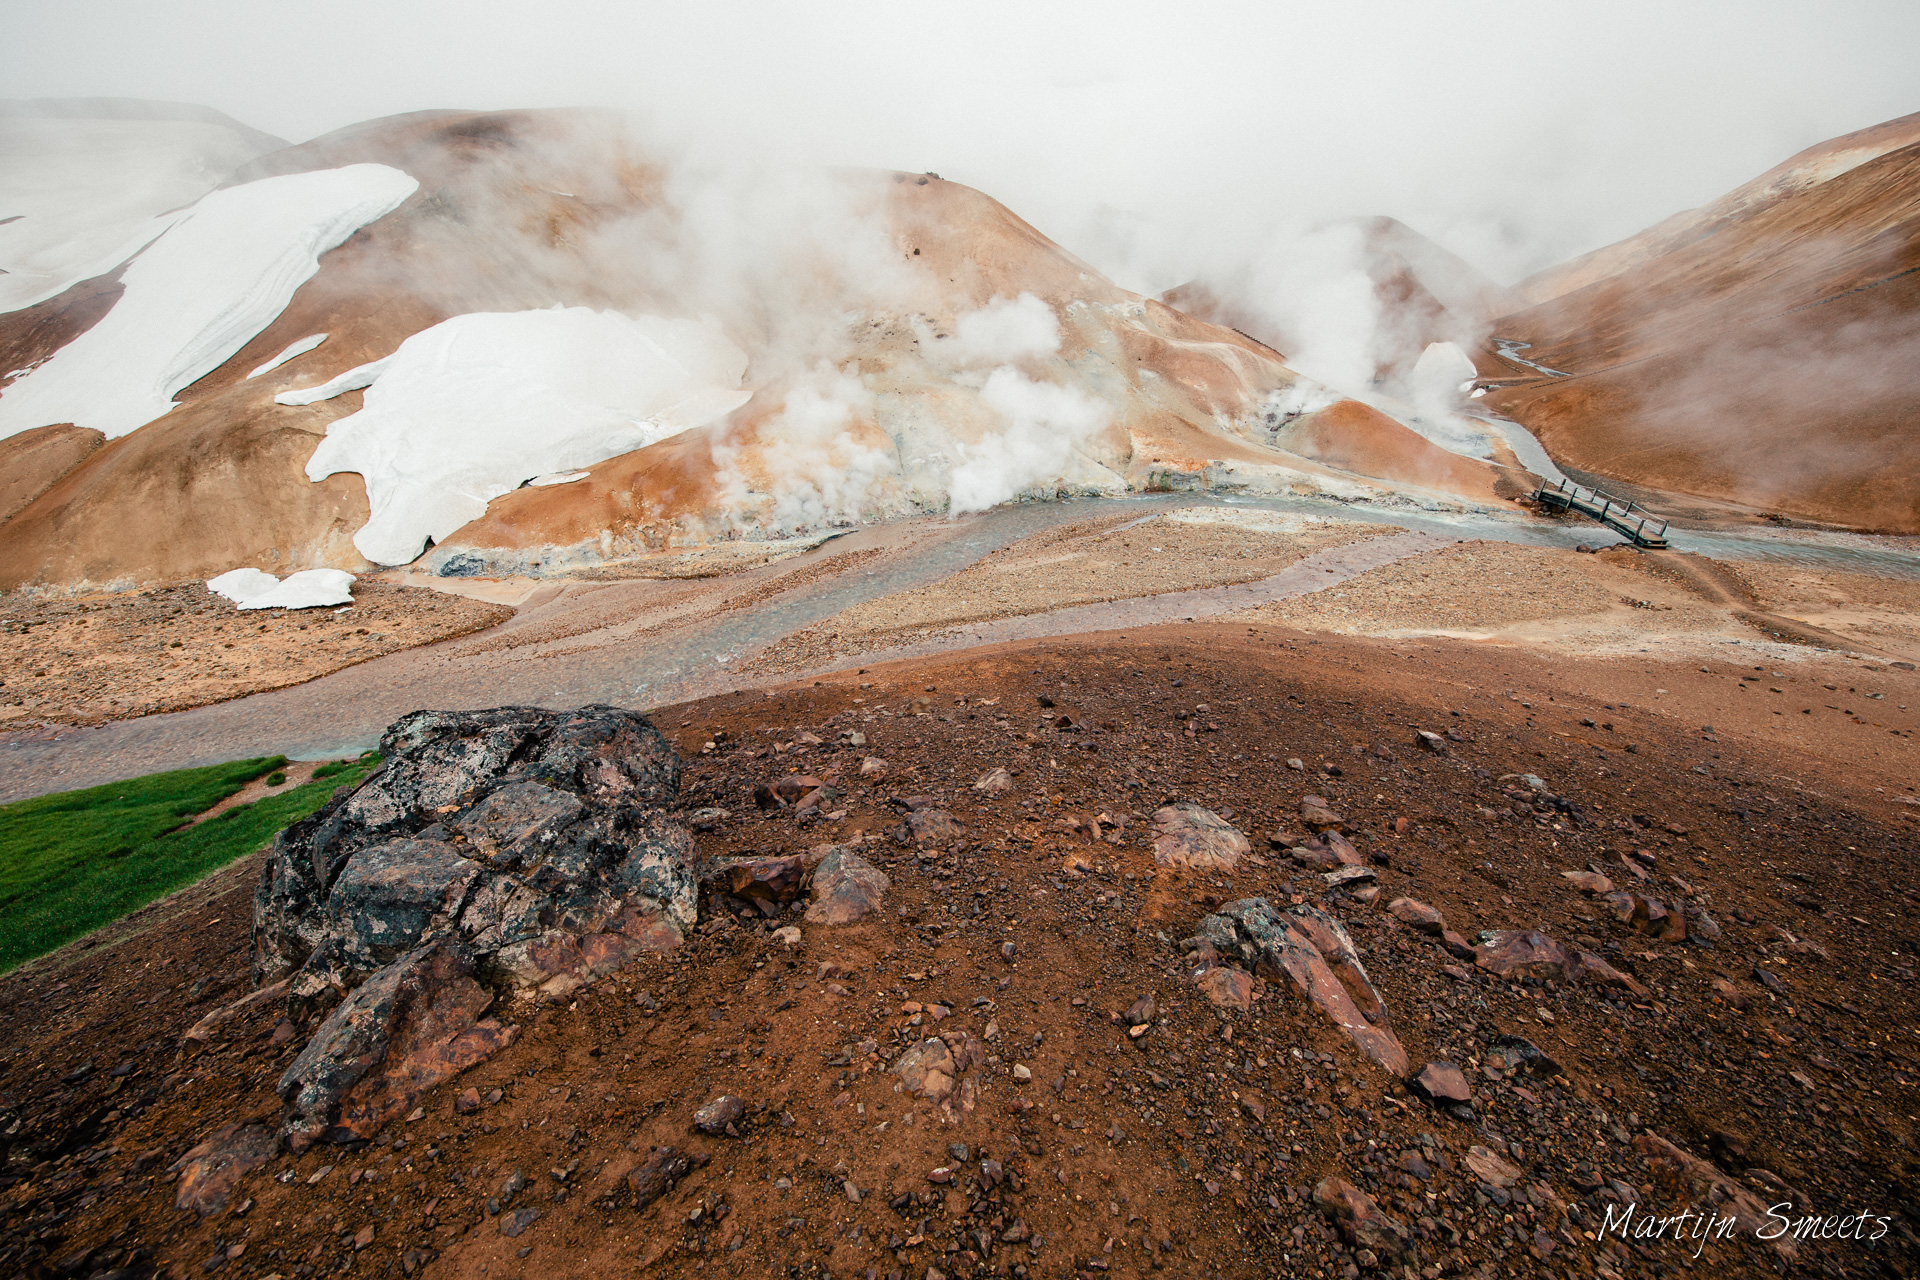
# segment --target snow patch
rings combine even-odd
[[[388,367],[395,357],[390,355],[352,368],[316,387],[279,393],[274,397],[277,404],[292,406],[304,406],[320,401],[334,398],[349,391],[363,389],[371,385]]]
[[[64,423],[99,429],[111,438],[126,434],[171,410],[173,394],[219,366],[280,315],[298,287],[318,271],[318,258],[358,229],[390,212],[418,188],[416,180],[396,169],[372,163],[275,177],[211,193],[148,247],[124,272],[125,293],[101,322],[0,394],[0,439],[34,427]]]
[[[526,482],[529,487],[545,487],[573,483],[587,479],[591,473],[585,470],[579,470],[568,472],[554,473],[537,476]]]
[[[282,581],[269,573],[253,568],[240,568],[215,577],[206,584],[211,591],[234,602],[242,610],[277,608],[287,610],[352,604],[351,587],[355,580],[354,575],[338,569],[314,569],[295,572]]]
[[[359,472],[366,482],[372,516],[353,541],[370,561],[392,565],[413,561],[429,538],[440,541],[485,512],[487,502],[529,480],[591,465],[718,419],[748,400],[740,386],[748,358],[709,322],[570,308],[458,316],[412,336],[388,359],[354,370],[313,391],[275,397],[282,403],[303,403],[358,386],[368,387],[361,411],[334,421],[305,469],[310,481],[341,472]]]
[[[247,375],[246,380],[255,379],[320,346],[329,337],[326,332],[299,339],[289,345],[270,360],[258,366]]]

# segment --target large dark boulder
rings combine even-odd
[[[394,723],[381,740],[386,763],[364,783],[278,837],[256,890],[254,921],[255,978],[264,983],[287,977],[294,1003],[336,998],[402,956],[441,938],[458,944],[480,982],[562,988],[618,966],[640,951],[675,947],[695,917],[692,834],[668,810],[678,788],[679,761],[666,739],[640,713],[595,705],[572,712],[510,707],[472,712],[415,712]]]

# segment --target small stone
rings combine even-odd
[[[1511,1187],[1524,1176],[1523,1171],[1484,1146],[1472,1145],[1465,1160],[1471,1170],[1487,1183],[1503,1189]]]
[[[1748,999],[1732,983],[1723,978],[1715,978],[1711,984],[1714,992],[1727,1004],[1737,1010],[1745,1010],[1748,1006]]]
[[[1438,754],[1445,754],[1449,748],[1446,739],[1438,734],[1423,730],[1416,732],[1416,739],[1419,745],[1428,751]]]
[[[1139,997],[1121,1017],[1122,1022],[1131,1027],[1139,1027],[1150,1023],[1157,1014],[1157,1007],[1154,996],[1150,993]]]
[[[1478,966],[1502,977],[1527,977],[1543,979],[1555,979],[1567,976],[1569,960],[1567,952],[1551,939],[1536,929],[1493,931],[1478,951],[1476,961]]]
[[[1011,790],[1014,784],[1010,772],[1002,766],[996,768],[980,776],[973,784],[973,789],[990,795],[1000,794]]]
[[[774,930],[771,936],[780,941],[789,949],[800,945],[802,938],[802,931],[798,926],[788,925]]]
[[[1383,1211],[1372,1197],[1343,1177],[1328,1176],[1315,1185],[1313,1194],[1316,1205],[1333,1220],[1340,1233],[1356,1248],[1364,1248],[1399,1262],[1409,1259],[1409,1232],[1405,1225]]]
[[[501,1216],[499,1228],[501,1235],[510,1238],[517,1238],[536,1222],[541,1215],[539,1210],[531,1207],[525,1207],[507,1212]]]
[[[1217,965],[1202,972],[1194,981],[1211,1003],[1218,1007],[1236,1008],[1245,1011],[1250,1010],[1255,997],[1257,980],[1251,975],[1229,966]]]
[[[375,1227],[370,1224],[360,1229],[353,1237],[353,1245],[356,1251],[362,1250],[374,1243],[375,1235]]]
[[[454,1107],[456,1114],[470,1114],[480,1109],[482,1105],[481,1098],[477,1088],[469,1087],[460,1092],[455,1098]]]
[[[1286,765],[1290,770],[1297,771],[1304,771],[1304,762],[1299,758],[1293,757],[1286,760]]]
[[[1465,937],[1452,930],[1443,930],[1438,937],[1443,949],[1456,959],[1471,962],[1477,959],[1477,953]]]
[[[1455,1064],[1448,1062],[1430,1062],[1411,1083],[1422,1095],[1438,1103],[1466,1103],[1472,1100],[1472,1090],[1463,1073]]]
[[[735,1125],[744,1117],[746,1109],[744,1101],[735,1095],[722,1094],[701,1107],[694,1113],[693,1122],[695,1127],[702,1132],[712,1135],[724,1135],[736,1132]]]
[[[947,1185],[953,1182],[953,1174],[950,1168],[943,1166],[932,1169],[927,1176],[928,1182],[940,1185]]]
[[[1013,942],[1009,941],[1002,944],[1000,951],[1003,960],[1009,962],[1013,960],[1016,954],[1016,947]]]
[[[1344,818],[1330,808],[1325,798],[1315,795],[1307,795],[1300,800],[1299,809],[1302,821],[1309,827],[1316,831],[1339,830],[1345,827]]]
[[[1031,1069],[1024,1064],[1016,1063],[1011,1070],[1012,1077],[1017,1081],[1025,1082],[1032,1079]]]
[[[1445,931],[1444,917],[1438,910],[1418,900],[1408,897],[1400,897],[1388,903],[1387,912],[1422,933],[1437,937]]]
[[[1372,867],[1348,865],[1322,874],[1330,889],[1339,888],[1363,882],[1376,880],[1376,874]]]
[[[1581,870],[1563,871],[1562,875],[1576,888],[1589,895],[1604,895],[1613,892],[1614,886],[1609,878],[1596,872]]]
[[[868,756],[863,759],[859,769],[859,776],[867,778],[873,778],[883,776],[887,771],[889,766],[887,761],[877,756]]]

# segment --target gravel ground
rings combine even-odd
[[[1072,607],[1259,580],[1275,574],[1315,552],[1401,531],[1391,526],[1253,510],[1196,507],[1146,518],[1113,517],[1070,525],[1024,539],[939,582],[865,602],[778,642],[754,661],[754,670],[789,673],[875,649],[899,646],[972,624]]]
[[[6,635],[5,653],[0,658],[0,722],[13,729],[35,725],[90,725],[211,704],[300,683],[381,656],[486,629],[514,616],[511,608],[363,579],[355,584],[353,605],[336,609],[242,611],[198,582],[142,590],[71,597],[46,593],[0,593],[0,631]]]
[[[176,1208],[170,1165],[226,1122],[278,1112],[273,1086],[305,1037],[270,1003],[225,1021],[205,1046],[181,1045],[185,1029],[247,990],[250,864],[151,908],[132,930],[73,947],[0,980],[0,1270],[30,1275],[389,1276],[505,1280],[590,1276],[1025,1277],[1438,1277],[1905,1276],[1916,1266],[1916,973],[1903,915],[1920,895],[1920,836],[1912,805],[1911,745],[1853,716],[1809,719],[1812,749],[1782,740],[1744,669],[1569,660],[1448,640],[1382,641],[1213,624],[1011,647],[663,708],[654,715],[689,758],[681,808],[702,809],[699,854],[791,851],[852,840],[892,878],[882,914],[850,926],[802,924],[796,946],[712,897],[690,942],[546,1007],[501,1001],[519,1041],[425,1098],[372,1144],[275,1155],[239,1183],[228,1211],[202,1219]],[[1349,928],[1411,1064],[1455,1063],[1472,1093],[1468,1110],[1444,1109],[1377,1067],[1278,974],[1245,1011],[1210,1004],[1179,945],[1217,905],[1247,895],[1321,903]],[[1602,955],[1645,989],[1494,975],[1384,909],[1415,896],[1462,934],[1525,926]],[[1606,1235],[1607,1215],[1725,1211],[1730,1190],[1801,1217],[1868,1215],[1881,1238],[1807,1240],[1791,1262],[1748,1230],[1710,1241]],[[1254,850],[1228,871],[1185,871],[1155,861],[1152,814],[1170,800],[1205,805],[1250,837]],[[1287,859],[1309,793],[1337,808],[1381,891],[1369,902]],[[897,1088],[900,1057],[929,1034],[980,1044],[973,1108],[942,1109]],[[1710,913],[1722,935],[1665,941],[1620,919],[1561,875],[1593,866],[1630,891]],[[754,805],[754,788],[794,771],[837,787],[834,812],[810,819]],[[1315,1202],[1325,1179],[1346,1178],[1390,1224],[1399,1258]],[[626,1176],[665,1144],[703,1160],[652,1204],[639,1202]],[[897,836],[904,802],[948,810],[961,833],[917,842]],[[692,1111],[723,1091],[745,1102],[737,1137],[695,1133]],[[1831,657],[1820,661],[1909,702],[1920,676]],[[1148,994],[1158,1010],[1136,1037],[1113,1019]],[[1517,1068],[1501,1036],[1525,1037],[1552,1062]],[[994,767],[1010,771],[1004,794],[973,788]],[[1414,727],[1445,734],[1443,753],[1418,746]]]

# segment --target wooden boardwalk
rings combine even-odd
[[[1640,548],[1661,550],[1669,547],[1666,536],[1668,521],[1638,507],[1636,502],[1622,500],[1600,490],[1560,481],[1550,486],[1543,483],[1533,496],[1535,501],[1554,511],[1575,511],[1608,526]],[[1657,523],[1657,528],[1649,529],[1649,521]]]

